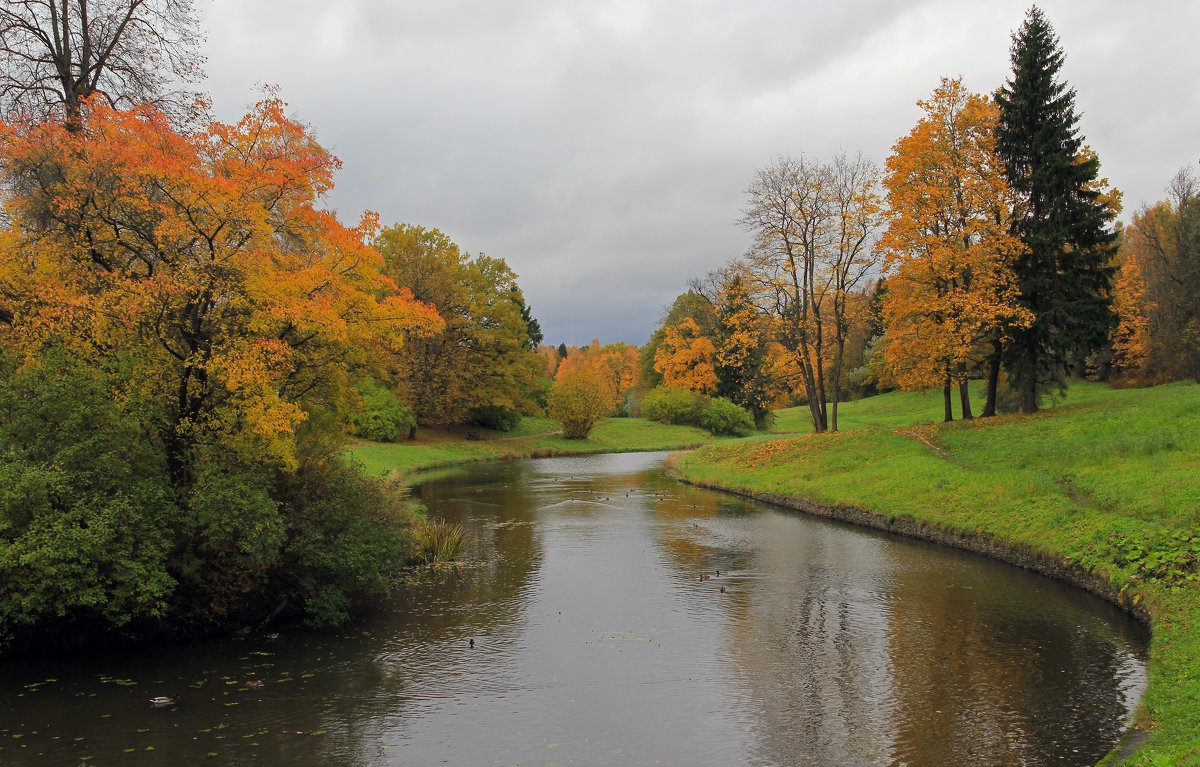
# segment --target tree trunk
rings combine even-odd
[[[952,395],[952,381],[950,375],[947,373],[943,387],[944,411],[944,422],[951,422],[955,419],[953,417],[952,404],[953,400]]]
[[[988,360],[988,374],[985,401],[985,406],[982,416],[983,418],[996,416],[998,382],[1001,364],[1001,342],[997,339],[992,341],[993,351]]]
[[[1037,393],[1037,382],[1032,380],[1022,386],[1021,393],[1021,407],[1022,413],[1029,414],[1034,413],[1038,411]]]
[[[417,435],[418,425],[414,424],[410,426],[408,437],[409,441],[416,441]]]
[[[960,363],[959,368],[959,390],[961,409],[961,416],[963,420],[973,420],[973,415],[970,401],[969,384],[965,363]]]
[[[842,372],[842,365],[844,353],[845,341],[840,332],[836,342],[837,351],[834,361],[832,375],[832,392],[831,415],[829,426],[831,431],[838,432],[838,408],[840,389],[840,383]]]
[[[970,401],[969,384],[968,380],[960,380],[959,385],[959,390],[961,409],[961,416],[963,420],[973,420],[973,414]]]

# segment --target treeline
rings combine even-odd
[[[1012,40],[1012,76],[992,95],[969,93],[958,79],[945,79],[919,105],[924,114],[908,135],[897,140],[882,170],[860,156],[838,155],[829,161],[781,156],[754,175],[740,222],[753,238],[749,251],[715,272],[692,281],[650,341],[651,356],[663,384],[727,397],[762,417],[779,404],[807,404],[815,431],[837,430],[837,402],[891,388],[943,390],[945,420],[953,420],[955,394],[962,418],[975,417],[969,381],[984,380],[983,417],[1006,409],[1033,412],[1074,374],[1129,383],[1157,382],[1200,374],[1200,275],[1197,182],[1186,172],[1172,182],[1169,200],[1141,211],[1126,232],[1117,223],[1121,195],[1099,176],[1099,160],[1080,135],[1072,90],[1058,78],[1065,55],[1044,15],[1034,7]]]

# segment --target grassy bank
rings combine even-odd
[[[1003,542],[1017,561],[1044,563],[1047,570],[1065,565],[1079,580],[1097,583],[1112,597],[1150,617],[1153,631],[1149,686],[1137,715],[1138,735],[1147,735],[1126,765],[1200,764],[1200,441],[1200,385],[1179,384],[1142,390],[1112,390],[1096,384],[1075,384],[1066,399],[1044,413],[941,425],[940,395],[892,394],[842,406],[842,433],[750,439],[704,448],[674,461],[674,471],[688,481],[744,493],[802,500],[818,512],[872,512],[871,523],[942,539]],[[804,412],[782,412],[775,428],[800,428]]]
[[[568,439],[558,432],[560,426],[552,420],[525,418],[512,432],[497,432],[475,427],[444,430],[422,429],[415,441],[403,440],[393,443],[357,442],[348,452],[362,464],[370,475],[403,479],[415,473],[473,462],[507,460],[516,458],[620,452],[636,452],[685,449],[711,443],[718,439],[702,429],[685,426],[666,425],[639,418],[613,418],[602,422],[594,428],[588,439]]]

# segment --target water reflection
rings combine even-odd
[[[476,468],[417,489],[434,512],[465,524],[470,544],[462,566],[436,570],[411,583],[374,617],[341,634],[265,636],[125,657],[0,666],[0,764],[75,764],[86,755],[97,765],[224,764],[355,765],[420,764],[922,764],[1093,764],[1116,740],[1143,682],[1144,632],[1123,615],[1083,593],[980,558],[785,513],[673,483],[660,472],[662,456],[630,455],[521,462]],[[151,695],[179,692],[179,705],[155,711],[145,703]]]

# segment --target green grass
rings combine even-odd
[[[568,439],[558,432],[559,425],[552,420],[525,418],[512,432],[496,432],[484,429],[469,429],[478,439],[467,439],[467,429],[441,430],[421,429],[415,442],[403,440],[393,443],[356,442],[348,452],[353,458],[362,463],[368,474],[402,480],[416,473],[473,462],[507,460],[516,458],[599,453],[675,450],[698,446],[729,438],[717,438],[696,427],[666,425],[639,418],[610,418],[597,425],[586,440]]]
[[[839,430],[846,431],[869,428],[899,428],[915,425],[941,423],[944,416],[943,396],[941,390],[929,390],[924,392],[895,392],[860,400],[838,403]],[[1054,397],[1044,404],[1048,410],[1067,405],[1090,404],[1110,391],[1105,385],[1083,381],[1074,383],[1064,397]],[[771,430],[774,434],[811,433],[811,415],[806,405],[774,411],[775,420]],[[980,382],[972,382],[972,408],[976,414],[982,411],[984,403],[984,385]],[[953,412],[956,419],[962,416],[957,390],[953,394]]]
[[[985,536],[1071,563],[1103,579],[1129,605],[1138,605],[1150,614],[1153,633],[1150,663],[1150,684],[1139,709],[1137,725],[1149,735],[1127,765],[1200,764],[1200,504],[1200,386],[1188,382],[1141,390],[1112,390],[1097,384],[1074,383],[1066,398],[1040,414],[941,424],[941,395],[891,394],[842,405],[841,433],[746,440],[703,448],[674,462],[674,470],[686,480],[746,493],[773,493],[834,505],[847,505],[871,511],[886,519],[902,518],[960,533]],[[805,431],[806,409],[787,410],[776,422],[775,430]]]

